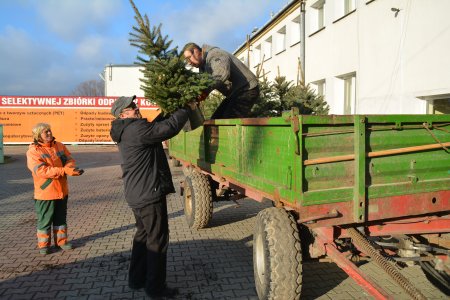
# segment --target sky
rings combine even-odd
[[[132,64],[136,61],[137,49],[129,44],[130,33],[136,24],[135,15],[129,0],[0,0],[0,95],[21,96],[60,96],[69,95],[80,83],[90,80],[99,80],[105,66],[109,64]],[[205,43],[219,47],[232,53],[246,40],[246,36],[256,27],[260,28],[269,21],[271,13],[277,13],[288,4],[291,0],[192,0],[188,1],[170,0],[133,0],[142,15],[147,14],[152,26],[162,24],[162,33],[172,40],[172,47],[176,46],[180,49],[188,42]]]

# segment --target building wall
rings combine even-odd
[[[144,92],[140,89],[141,83],[139,79],[143,77],[143,75],[139,66],[133,65],[107,65],[104,70],[105,90],[105,96],[128,96],[135,95],[138,97],[144,97]]]
[[[448,73],[450,66],[450,56],[445,54],[450,47],[450,18],[446,17],[450,9],[450,1],[446,0],[423,1],[409,0],[307,0],[305,21],[306,43],[305,80],[324,95],[331,108],[330,114],[387,114],[404,114],[427,113],[427,105],[437,100],[450,102],[450,77]],[[286,41],[290,40],[297,32],[293,22],[300,14],[299,1],[293,1],[273,18],[234,53],[245,62],[245,55],[249,57],[249,68],[256,73],[257,47],[270,38],[274,41],[280,28],[286,25]],[[295,82],[299,75],[298,61],[300,53],[300,42],[293,45],[287,42],[285,51],[278,53],[273,50],[271,57],[263,62],[262,66],[268,79],[272,80],[278,73]]]
[[[269,28],[252,36],[248,43],[244,43],[243,48],[234,54],[245,63],[256,75],[259,69],[259,77],[265,77],[271,82],[277,75],[285,76],[289,80],[296,82],[301,79],[299,62],[300,50],[300,22],[299,24],[300,8],[299,3],[292,3],[282,15],[281,17],[273,17],[267,24]],[[268,55],[266,46],[271,45],[271,50]],[[280,39],[284,38],[284,44],[280,48]]]

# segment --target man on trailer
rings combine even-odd
[[[199,71],[210,74],[215,82],[199,96],[198,101],[204,101],[211,91],[217,90],[226,97],[213,114],[211,119],[240,118],[249,117],[253,105],[259,101],[259,85],[258,80],[254,74],[237,58],[231,54],[217,47],[211,46],[205,44],[202,48],[194,43],[187,43],[183,49],[183,54],[187,63],[194,67],[199,68]]]

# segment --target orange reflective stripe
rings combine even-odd
[[[38,230],[37,233],[37,237],[40,238],[50,238],[50,234],[51,234],[50,230],[47,231],[43,230]]]
[[[64,225],[60,225],[62,226],[54,226],[53,231],[55,244],[59,246],[67,243],[67,227]]]
[[[59,246],[64,245],[67,243],[67,238],[58,238],[55,240],[55,244]]]
[[[38,229],[37,234],[38,244],[38,248],[41,248],[50,247],[51,243],[51,238],[50,231],[39,231]]]
[[[67,227],[64,225],[60,225],[62,226],[54,226],[53,228],[53,232],[59,234],[66,234],[67,232]]]
[[[50,240],[49,242],[38,242],[38,248],[47,248],[51,246]]]
[[[45,162],[40,163],[42,164],[36,165],[33,169],[33,171],[36,175],[36,173],[39,167],[40,168],[42,166],[47,165],[47,163]]]

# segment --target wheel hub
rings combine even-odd
[[[187,185],[185,188],[185,214],[188,215],[192,215],[192,193],[191,188]]]
[[[264,250],[262,238],[259,234],[257,237],[254,245],[255,249],[256,266],[256,271],[258,278],[259,282],[264,282],[264,276],[266,271],[265,269],[264,254]]]

